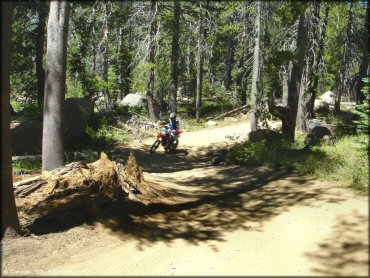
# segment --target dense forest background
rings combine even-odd
[[[366,36],[366,2],[361,1],[347,2],[286,2],[266,1],[262,2],[248,1],[179,1],[172,2],[158,1],[123,1],[80,1],[70,2],[71,8],[68,42],[66,97],[87,97],[93,100],[105,95],[106,108],[109,112],[128,93],[148,93],[148,71],[154,71],[154,82],[153,93],[157,117],[175,108],[170,100],[173,71],[176,71],[176,98],[185,99],[187,104],[176,109],[195,116],[197,91],[201,90],[202,98],[217,97],[220,102],[228,103],[234,107],[250,102],[256,28],[256,18],[260,17],[259,35],[258,100],[262,100],[274,93],[277,98],[283,97],[294,61],[299,53],[297,38],[300,18],[305,17],[307,22],[304,70],[308,79],[307,90],[313,92],[318,96],[329,90],[336,92],[346,101],[360,99],[359,93],[364,72],[358,69],[369,61],[365,51],[368,47]],[[15,3],[14,10],[12,40],[11,99],[18,110],[26,106],[42,107],[46,43],[46,28],[49,10],[48,1],[22,1]],[[200,66],[203,75],[200,81]],[[260,6],[258,16],[256,6]],[[198,108],[208,103],[198,104]]]

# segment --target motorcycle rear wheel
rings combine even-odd
[[[175,151],[178,145],[179,141],[178,140],[172,141],[173,140],[169,141],[165,149],[167,151],[165,152],[170,152]]]
[[[153,144],[150,149],[150,152],[151,154],[155,152],[156,150],[160,145],[161,142],[158,138]]]

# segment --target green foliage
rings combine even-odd
[[[13,173],[18,173],[22,171],[39,170],[41,170],[41,160],[23,160],[15,162],[14,162],[12,166],[13,166]]]
[[[227,164],[248,165],[264,165],[275,168],[282,167],[288,170],[292,170],[315,176],[324,180],[331,181],[351,188],[362,194],[368,194],[369,173],[368,162],[368,139],[366,135],[360,136],[346,136],[340,139],[334,144],[328,144],[318,147],[314,147],[312,151],[307,151],[303,150],[303,137],[298,137],[295,143],[284,141],[280,143],[272,144],[268,144],[264,141],[252,144],[248,141],[236,143],[230,150],[226,160]]]
[[[363,104],[356,105],[356,110],[353,112],[360,116],[359,120],[354,122],[357,124],[357,129],[359,133],[365,133],[369,134],[369,118],[370,108],[369,104],[370,96],[370,77],[366,77],[368,78],[363,78],[363,81],[365,84],[364,88],[361,90],[364,94],[365,100]]]

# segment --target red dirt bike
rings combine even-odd
[[[150,153],[154,153],[161,144],[165,150],[165,152],[170,152],[176,150],[177,147],[179,143],[178,139],[180,135],[183,131],[181,130],[169,130],[167,126],[165,126],[160,133],[157,134],[157,138],[155,142],[153,144],[150,149]]]

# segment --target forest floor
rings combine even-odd
[[[186,132],[181,135],[179,148],[175,153],[165,154],[161,146],[155,155],[148,152],[154,138],[147,139],[140,143],[136,142],[116,148],[116,154],[126,158],[131,148],[142,167],[147,181],[159,184],[164,189],[163,204],[131,212],[126,222],[108,218],[77,225],[49,233],[20,238],[6,238],[2,243],[2,275],[167,275],[314,275],[345,276],[368,275],[369,250],[368,229],[368,197],[358,196],[351,191],[304,175],[260,167],[213,166],[211,160],[232,142],[224,136],[238,136],[245,138],[249,130],[250,123],[246,120],[226,126],[208,128],[193,132]]]

